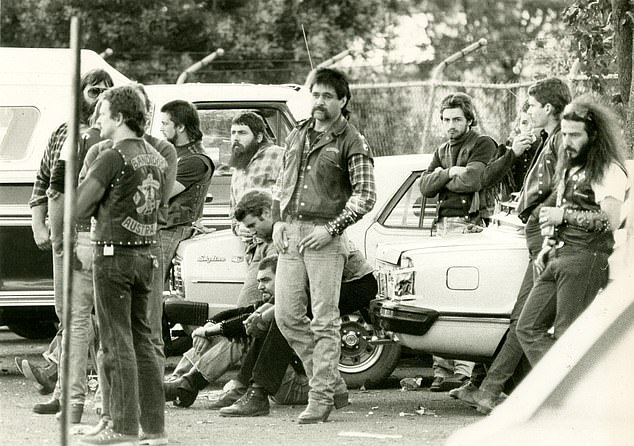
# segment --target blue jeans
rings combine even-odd
[[[114,247],[114,256],[103,256],[104,246],[94,246],[94,277],[97,311],[103,355],[103,374],[108,384],[108,395],[104,395],[104,399],[109,402],[109,411],[115,432],[131,435],[138,434],[139,421],[145,433],[160,433],[164,431],[164,410],[163,371],[152,340],[152,326],[157,323],[150,320],[152,299],[158,299],[152,288],[153,275],[158,273],[159,262],[152,254],[151,247]]]
[[[565,245],[552,253],[545,269],[537,279],[518,320],[516,333],[523,350],[533,367],[553,344],[591,303],[600,289],[606,285],[608,277],[608,254]],[[547,332],[554,326],[554,332],[552,336]]]
[[[93,325],[92,312],[94,305],[93,270],[92,265],[92,249],[89,232],[78,232],[75,247],[75,257],[72,263],[73,269],[72,276],[73,284],[71,296],[71,320],[69,329],[70,341],[69,381],[70,403],[84,403],[86,394],[86,371],[89,348],[95,341],[95,333]],[[64,379],[63,368],[59,367],[60,380]],[[63,331],[62,336],[62,347],[64,344],[67,332]],[[62,365],[67,352],[62,348]],[[54,396],[57,396],[57,388]]]
[[[286,252],[279,255],[276,277],[276,294],[275,315],[278,327],[290,345],[302,361],[310,383],[309,401],[324,405],[333,405],[333,394],[345,392],[345,384],[338,371],[338,363],[340,355],[340,315],[338,306],[343,268],[348,252],[347,244],[342,237],[337,237],[319,251],[306,247],[301,255],[298,250],[299,241],[312,232],[316,224],[293,220],[288,226],[288,238],[289,246]],[[307,315],[309,310],[312,314],[312,321]]]

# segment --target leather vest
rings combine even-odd
[[[139,137],[138,139],[126,139],[114,145],[112,150],[116,150],[123,159],[123,167],[106,190],[104,196],[99,205],[97,222],[93,238],[94,243],[102,245],[146,245],[155,242],[157,231],[157,221],[167,166],[165,159],[148,143]]]
[[[557,206],[576,210],[595,211],[602,210],[596,201],[594,192],[590,181],[586,177],[584,169],[574,172],[566,181],[561,180],[557,188]],[[563,241],[565,246],[588,250],[611,253],[614,245],[613,231],[597,232],[588,232],[580,228],[562,223],[558,228],[558,240]]]
[[[206,197],[214,170],[213,163],[211,159],[206,155],[202,153],[188,153],[181,157],[181,159],[187,157],[197,157],[206,165],[207,171],[204,176],[194,183],[190,185],[183,191],[170,199],[167,221],[165,228],[168,228],[180,225],[188,225],[201,218]]]

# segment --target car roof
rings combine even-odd
[[[213,102],[268,103],[286,103],[296,121],[308,118],[310,114],[310,102],[308,92],[299,85],[291,84],[280,84],[218,83],[187,83],[183,84],[157,84],[145,86],[148,95],[158,108],[169,101],[179,99],[195,103]]]

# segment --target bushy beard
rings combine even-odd
[[[245,169],[256,152],[259,148],[259,144],[256,139],[255,139],[245,146],[237,142],[234,142],[229,163],[230,166],[240,170]]]
[[[564,148],[566,155],[567,164],[568,168],[573,167],[583,167],[586,163],[588,158],[589,150],[589,143],[585,143],[582,147],[578,155],[574,158],[572,158],[568,155],[570,148],[569,146],[565,146]]]

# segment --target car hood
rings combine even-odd
[[[422,241],[412,242],[398,242],[381,244],[377,249],[376,259],[381,261],[393,264],[397,264],[404,253],[411,257],[419,255],[423,255],[431,250],[442,250],[446,251],[457,250],[480,250],[485,249],[488,251],[502,249],[526,249],[524,236],[517,233],[511,233],[499,231],[495,228],[487,229],[480,233],[464,234],[452,234],[445,236],[433,236]]]

